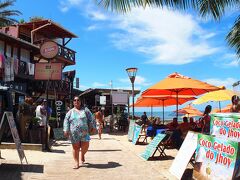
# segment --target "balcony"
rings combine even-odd
[[[75,63],[75,54],[76,52],[70,49],[59,44],[57,45],[59,46],[58,59],[59,59],[69,64],[74,65]]]
[[[71,87],[71,83],[68,81],[60,80],[58,81],[48,81],[50,82],[44,81],[33,81],[31,84],[32,87],[30,88],[32,89],[37,93],[45,93],[47,85],[48,85],[48,91],[49,95],[55,95],[55,93],[62,95],[69,95],[70,93]]]

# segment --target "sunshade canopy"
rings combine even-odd
[[[171,74],[166,78],[160,81],[146,90],[141,95],[146,96],[151,95],[149,96],[158,95],[176,95],[176,98],[178,102],[178,96],[181,95],[196,95],[194,96],[200,95],[207,92],[213,91],[220,90],[220,88],[201,81],[190,78],[191,77],[184,76],[180,74],[175,72],[176,73]],[[178,116],[178,103],[176,103],[177,105],[177,118]]]
[[[151,97],[142,97],[138,98],[135,104],[133,105],[136,107],[158,107],[167,106],[176,105],[177,103],[176,96],[168,96],[162,97],[158,96],[154,97],[153,96]],[[183,104],[188,101],[196,99],[195,97],[187,96],[183,97],[179,97],[178,99],[178,103],[179,105]]]
[[[193,100],[193,104],[200,104],[205,103],[209,101],[222,101],[231,100],[232,96],[236,95],[236,93],[234,91],[225,89],[226,90],[220,90],[207,93],[200,97],[194,101]]]
[[[194,115],[195,116],[201,116],[204,114],[202,112],[195,108],[191,105],[190,104],[188,105],[187,106],[183,108],[178,110],[178,113],[184,114],[188,114],[190,116]]]
[[[182,95],[196,95],[194,96],[200,95],[207,92],[213,91],[220,90],[220,88],[201,81],[190,78],[191,77],[184,76],[180,74],[175,72],[176,73],[171,74],[166,78],[160,81],[146,90],[142,93],[144,96],[147,95],[177,95],[175,94]]]

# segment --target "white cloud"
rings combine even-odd
[[[60,2],[60,8],[59,6],[60,10],[60,11],[65,12],[69,11],[69,9],[73,7],[78,6],[81,4],[82,0],[64,0],[66,1],[63,0],[61,1]]]
[[[234,83],[239,80],[232,78],[221,79],[213,78],[209,78],[211,79],[207,79],[203,80],[203,81],[216,86],[224,86],[229,89],[233,89],[232,88],[233,83]]]
[[[101,83],[97,82],[94,82],[92,85],[92,87],[96,88],[100,87],[104,87],[108,85],[106,84]]]
[[[228,53],[226,54],[225,54],[222,56],[223,57],[218,60],[220,61],[217,61],[215,65],[217,66],[221,65],[223,67],[238,67],[240,62],[239,61],[236,54]]]
[[[90,9],[89,8],[88,13],[90,18],[94,20],[101,21],[107,20],[107,16],[104,14],[102,12]]]
[[[121,31],[111,35],[112,41],[117,48],[124,49],[132,49],[137,52],[147,55],[150,59],[147,63],[160,64],[184,64],[192,62],[204,56],[210,55],[218,51],[217,47],[211,47],[206,40],[216,35],[214,33],[206,32],[199,25],[197,19],[195,19],[190,15],[184,14],[177,11],[172,11],[164,9],[154,8],[148,8],[144,9],[138,8],[134,8],[131,13],[123,16],[119,16],[113,20],[114,27]]]
[[[90,25],[92,26],[88,26],[86,30],[88,31],[92,31],[97,29],[98,28],[97,25]]]
[[[134,85],[149,86],[151,83],[146,82],[146,79],[144,77],[140,76],[136,76],[134,83]],[[119,80],[120,82],[127,83],[131,83],[129,78],[123,78]]]

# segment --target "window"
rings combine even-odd
[[[30,62],[30,52],[24,49],[21,49],[21,55],[20,60],[24,61],[25,62]]]

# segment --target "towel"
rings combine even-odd
[[[30,63],[28,63],[27,66],[28,67],[28,71],[29,75],[34,75],[34,68],[35,68],[34,64]]]
[[[14,71],[15,75],[18,74],[19,64],[19,60],[18,59],[14,59]]]

